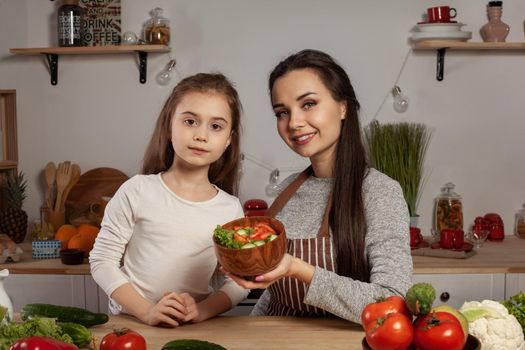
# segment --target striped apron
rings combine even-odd
[[[270,301],[267,312],[268,316],[298,316],[302,317],[329,316],[333,315],[324,310],[303,303],[307,286],[306,284],[294,278],[286,277],[275,282],[268,287],[270,295]],[[330,210],[329,205],[327,205],[320,228],[315,238],[305,239],[287,239],[287,252],[291,255],[301,259],[310,264],[331,271],[336,271],[336,258],[332,240],[329,233],[328,216]],[[267,216],[274,217],[285,205],[297,190],[308,178],[313,172],[311,166],[302,172],[291,184],[282,191],[280,195],[276,198],[267,212]]]

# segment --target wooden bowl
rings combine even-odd
[[[223,228],[231,229],[235,226],[242,226],[246,227],[255,225],[258,222],[264,222],[269,224],[276,232],[278,237],[270,242],[258,247],[246,249],[233,249],[222,246],[214,240],[215,252],[219,262],[224,269],[239,276],[246,277],[252,277],[263,274],[272,270],[277,266],[283,257],[286,251],[287,241],[284,226],[279,220],[273,218],[262,216],[251,216],[234,220],[223,225]]]
[[[463,350],[480,350],[481,348],[481,344],[479,340],[475,337],[469,334]],[[365,350],[372,350],[372,349],[368,344],[365,337],[362,341],[362,349]],[[412,346],[408,350],[414,349]]]

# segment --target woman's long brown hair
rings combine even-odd
[[[368,167],[365,149],[362,140],[361,129],[358,114],[360,106],[349,78],[344,69],[330,56],[320,51],[312,50],[303,50],[287,58],[279,63],[270,74],[269,83],[270,97],[275,81],[289,72],[299,69],[310,69],[316,72],[335,100],[346,104],[346,117],[342,120],[341,133],[338,141],[334,169],[334,184],[332,190],[331,208],[329,215],[329,222],[337,254],[337,273],[361,281],[368,282],[370,277],[369,265],[365,251],[365,237],[367,229],[363,196],[363,183]]]
[[[240,139],[242,106],[237,92],[230,81],[223,75],[219,73],[212,74],[200,73],[184,79],[175,86],[171,94],[165,103],[161,111],[144,157],[142,170],[142,174],[155,174],[169,169],[173,162],[175,153],[171,141],[171,121],[177,107],[184,96],[191,92],[216,93],[224,96],[230,108],[232,121],[231,143],[219,159],[210,166],[208,177],[211,182],[223,190],[233,195],[237,195],[238,191],[240,156]]]

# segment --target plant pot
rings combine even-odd
[[[418,225],[419,215],[415,215],[417,216],[410,216],[410,227],[418,227]]]

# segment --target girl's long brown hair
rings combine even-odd
[[[233,195],[237,195],[238,191],[240,156],[240,139],[242,106],[237,92],[230,81],[223,75],[219,73],[212,74],[200,73],[184,79],[175,86],[171,94],[166,101],[161,111],[144,157],[142,170],[142,174],[155,174],[169,169],[173,162],[175,153],[171,141],[171,121],[177,107],[184,96],[190,92],[215,93],[223,95],[227,101],[231,112],[232,123],[231,138],[231,143],[219,159],[210,166],[208,177],[211,182],[223,190]]]
[[[360,106],[349,78],[344,69],[330,56],[320,51],[312,50],[303,50],[287,58],[279,63],[270,74],[269,83],[270,97],[275,81],[289,72],[299,69],[310,69],[316,72],[335,100],[346,104],[346,115],[342,123],[341,132],[337,145],[336,157],[334,167],[334,184],[332,190],[331,208],[329,215],[329,222],[337,254],[337,273],[361,281],[368,282],[370,277],[369,265],[365,252],[365,237],[367,229],[363,196],[363,183],[368,167],[365,149],[362,141],[361,130],[358,114]]]

